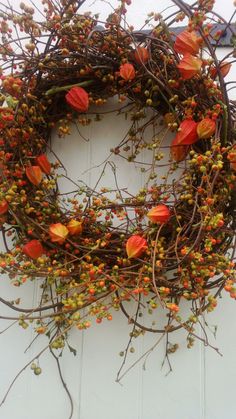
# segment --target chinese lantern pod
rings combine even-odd
[[[51,165],[49,161],[48,160],[47,156],[44,154],[41,155],[36,158],[36,161],[38,165],[39,165],[41,169],[45,174],[49,175],[51,171]]]
[[[0,216],[4,214],[8,211],[9,205],[8,207],[8,202],[4,199],[0,201]]]
[[[138,235],[133,235],[127,240],[126,245],[126,251],[129,259],[130,258],[136,258],[142,255],[146,250],[148,246],[147,245],[147,241],[142,237]]]
[[[171,214],[169,209],[166,205],[162,204],[160,204],[155,207],[154,207],[147,213],[147,217],[154,223],[158,223],[162,224],[166,223],[169,219]]]
[[[82,227],[82,223],[83,222],[72,219],[72,221],[71,219],[67,225],[67,228],[69,232],[70,235],[77,235],[81,234],[83,229]]]
[[[43,174],[40,167],[38,166],[29,166],[25,168],[26,172],[26,175],[30,182],[36,186],[38,186],[41,182],[43,175]]]
[[[33,259],[36,259],[40,257],[44,252],[43,246],[42,245],[39,240],[34,239],[32,240],[23,246],[22,250],[24,254]]]
[[[89,96],[87,92],[81,87],[75,86],[76,87],[72,87],[66,95],[65,97],[67,102],[72,108],[78,112],[85,112],[88,110],[89,104]]]
[[[176,145],[172,143],[170,150],[170,155],[172,160],[176,161],[178,163],[184,160],[188,154],[189,150],[189,146],[187,145],[180,145],[178,144]]]
[[[224,78],[229,72],[232,66],[232,64],[225,61],[224,63],[224,61],[219,64],[219,70],[217,70],[217,68],[215,66],[210,69],[210,73],[213,78],[215,78],[219,73],[219,71]]]
[[[146,64],[149,59],[149,53],[147,48],[143,47],[137,47],[135,51],[134,56],[135,61],[139,64]]]
[[[202,139],[207,139],[209,138],[215,133],[216,125],[215,121],[209,118],[205,118],[197,124],[197,133],[199,138]]]
[[[180,72],[183,79],[186,80],[191,78],[198,74],[200,72],[202,64],[202,60],[190,54],[185,54],[181,61],[180,62],[177,66]]]
[[[194,55],[198,54],[200,46],[200,39],[195,32],[190,32],[186,30],[186,31],[181,32],[176,38],[174,46],[175,53],[176,52],[184,55],[188,53],[189,54]]]
[[[134,79],[136,74],[135,70],[133,65],[129,63],[126,63],[120,66],[120,76],[126,81],[130,81]]]
[[[236,146],[234,146],[229,152],[227,156],[227,158],[230,162],[230,167],[234,170],[236,170]]]
[[[178,132],[172,142],[172,146],[177,145],[190,145],[196,142],[198,138],[197,131],[197,124],[195,121],[191,120],[185,120],[180,124]]]
[[[63,244],[67,237],[69,233],[69,231],[66,226],[60,223],[58,223],[50,225],[49,229],[49,233],[51,241],[55,243],[62,244]]]

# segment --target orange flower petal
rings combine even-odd
[[[178,132],[172,142],[172,146],[179,145],[190,145],[196,142],[198,138],[197,133],[197,124],[195,121],[191,120],[185,120],[180,124]]]
[[[40,167],[38,166],[29,166],[25,168],[26,172],[26,175],[30,182],[36,186],[38,186],[42,180],[43,174]]]
[[[159,223],[163,224],[167,222],[169,219],[171,214],[169,209],[166,205],[162,204],[160,204],[155,207],[154,207],[147,213],[147,217],[154,223]]]
[[[209,118],[204,118],[204,119],[200,121],[197,125],[197,133],[199,138],[202,139],[207,139],[209,138],[215,133],[216,125],[215,121]]]
[[[83,229],[82,226],[82,222],[80,221],[78,221],[74,219],[72,219],[72,221],[71,219],[67,225],[67,229],[69,230],[70,235],[77,235],[81,234]]]
[[[36,259],[40,257],[44,252],[43,246],[42,245],[39,240],[33,239],[23,246],[22,251],[29,257],[33,259]]]
[[[236,170],[236,146],[234,146],[229,152],[227,156],[227,158],[230,162],[230,167],[234,170]]]
[[[138,235],[133,235],[127,240],[126,245],[126,251],[129,259],[130,258],[136,258],[140,256],[141,254],[145,252],[148,246],[147,245],[147,241],[142,237]]]
[[[49,161],[48,160],[47,156],[44,154],[41,155],[36,158],[36,161],[38,165],[39,165],[41,169],[44,173],[49,175],[51,171],[51,165]]]
[[[134,79],[136,75],[136,73],[133,65],[129,63],[126,63],[120,66],[120,76],[126,81],[130,81]]]
[[[182,78],[186,80],[191,78],[193,77],[200,72],[202,64],[202,60],[190,54],[185,54],[183,58],[177,66],[181,74]]]
[[[145,64],[149,59],[149,50],[144,47],[137,47],[135,51],[134,56],[135,61],[139,64]]]
[[[210,73],[213,78],[215,78],[219,73],[220,72],[224,78],[227,74],[228,74],[232,66],[232,64],[225,61],[224,63],[224,61],[219,64],[219,72],[216,67],[212,67],[210,70]]]
[[[177,162],[181,162],[181,161],[185,160],[185,159],[188,154],[189,150],[189,146],[187,145],[183,145],[177,144],[176,146],[174,142],[172,142],[170,151],[171,159]]]
[[[51,241],[55,243],[62,244],[63,244],[67,237],[69,233],[69,231],[66,226],[60,223],[58,223],[50,225],[49,229],[49,233]]]
[[[83,88],[76,86],[72,88],[71,88],[65,97],[68,104],[75,110],[79,112],[85,112],[88,110],[89,104],[89,95]]]
[[[0,200],[0,216],[4,214],[8,211],[8,203],[4,198],[1,202]]]
[[[176,37],[174,48],[175,52],[185,55],[187,53],[194,55],[198,54],[200,46],[200,39],[195,32],[190,32],[186,30],[182,32]]]

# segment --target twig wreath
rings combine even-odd
[[[1,6],[1,79],[0,138],[1,178],[0,201],[1,229],[6,249],[0,256],[1,272],[9,275],[14,285],[19,286],[30,280],[39,280],[41,285],[41,300],[38,306],[28,309],[21,308],[18,301],[10,302],[0,298],[0,302],[19,312],[18,322],[24,329],[32,321],[37,335],[45,334],[50,338],[48,347],[54,354],[66,345],[69,330],[74,326],[80,329],[89,328],[92,317],[100,324],[104,319],[112,320],[111,310],[121,310],[133,325],[132,338],[146,331],[166,335],[180,328],[186,329],[188,346],[193,344],[196,335],[195,324],[201,324],[203,311],[213,311],[223,288],[236,299],[234,268],[235,189],[236,167],[235,127],[236,109],[227,92],[229,87],[224,78],[230,70],[235,54],[234,48],[223,61],[217,61],[216,50],[221,34],[213,30],[216,22],[223,23],[229,31],[231,26],[213,11],[214,0],[200,0],[190,6],[179,0],[172,0],[179,10],[165,19],[161,14],[151,13],[145,23],[152,28],[148,31],[136,31],[126,23],[126,8],[131,0],[122,0],[119,7],[112,12],[104,23],[90,13],[79,13],[84,0],[43,0],[45,18],[40,22],[34,20],[34,8],[21,3],[19,12],[9,5]],[[130,194],[124,195],[117,185],[116,192],[104,187],[100,190],[92,189],[84,184],[68,199],[59,193],[57,182],[62,163],[58,161],[52,164],[46,154],[51,149],[50,136],[53,127],[61,137],[69,134],[72,120],[82,125],[101,119],[100,110],[105,102],[113,97],[125,105],[118,111],[125,113],[131,121],[129,132],[112,151],[134,164],[142,150],[149,150],[151,158],[147,169],[148,179],[144,187],[134,196]],[[140,323],[139,314],[145,308],[150,311],[164,310],[167,315],[166,325],[162,330]],[[166,138],[171,131],[173,136],[170,152],[168,177],[157,181],[158,168],[162,161]],[[146,142],[143,136],[144,130],[160,122],[160,133]],[[189,301],[189,318],[182,318],[179,311],[182,299]],[[188,17],[188,24],[176,37],[173,32],[173,26]],[[130,316],[127,308],[129,300],[137,303],[136,316]],[[34,374],[40,374],[41,368],[33,363]],[[93,104],[96,110],[95,119],[89,109]],[[148,119],[148,109],[152,109],[152,116]],[[114,225],[113,219],[120,220],[119,225]],[[167,346],[167,352],[176,350]],[[236,40],[232,31],[232,44]]]

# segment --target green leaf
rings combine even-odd
[[[71,347],[67,342],[68,347],[70,351],[71,352],[72,352],[75,357],[77,354],[76,348],[75,350],[73,347]]]

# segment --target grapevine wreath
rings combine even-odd
[[[214,0],[200,0],[190,6],[179,0],[172,0],[178,10],[165,18],[160,14],[152,13],[147,17],[148,30],[136,31],[126,23],[126,9],[130,1],[122,0],[103,23],[91,13],[79,13],[84,0],[43,0],[44,18],[40,23],[34,17],[34,8],[21,2],[19,12],[9,5],[1,6],[1,61],[0,155],[1,173],[0,204],[1,228],[5,249],[0,256],[1,272],[8,275],[15,286],[22,286],[25,282],[38,280],[42,292],[39,306],[24,309],[17,301],[0,300],[19,313],[18,322],[24,329],[32,321],[37,335],[46,334],[49,338],[48,347],[54,354],[65,346],[70,328],[87,329],[95,318],[97,323],[112,319],[113,310],[121,310],[133,326],[131,338],[147,331],[167,335],[174,330],[185,328],[189,347],[196,336],[195,325],[202,322],[202,312],[214,310],[223,289],[236,299],[234,268],[235,186],[236,155],[235,102],[229,99],[228,91],[233,85],[224,81],[235,57],[233,28],[213,11]],[[47,152],[53,153],[50,140],[52,129],[69,141],[70,125],[106,124],[102,114],[103,105],[113,97],[123,114],[131,121],[127,136],[110,152],[134,165],[143,151],[149,151],[150,163],[145,169],[148,181],[136,195],[104,187],[95,189],[79,182],[73,196],[59,193],[58,181],[64,163],[55,158],[52,163]],[[224,60],[218,61],[215,52],[222,34],[214,29],[218,21],[232,34],[232,50]],[[166,312],[166,325],[162,329],[142,323],[139,314],[146,308],[148,312],[156,310],[157,325],[160,311]],[[157,175],[164,156],[163,149],[169,154],[168,175],[161,180]],[[159,125],[159,133],[146,140],[144,136],[145,129]],[[181,305],[184,300],[189,306],[188,318],[181,317]],[[136,303],[135,317],[129,313],[129,302]],[[172,29],[182,20],[186,26],[177,32]],[[170,145],[166,139],[170,132],[173,137]],[[36,375],[42,370],[33,364]]]

